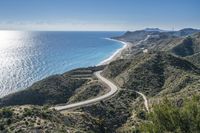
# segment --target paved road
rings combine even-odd
[[[55,109],[59,111],[68,110],[66,109],[71,109],[84,106],[94,103],[104,100],[112,96],[118,91],[118,87],[109,80],[102,76],[101,73],[103,71],[99,71],[94,73],[98,79],[104,83],[108,86],[109,86],[110,90],[109,92],[101,96],[97,97],[93,99],[83,101],[79,102],[66,105],[59,106],[53,107]],[[147,111],[149,112],[148,101],[146,97],[143,93],[136,91],[135,92],[142,96],[143,100],[144,100],[144,104]]]
[[[118,89],[118,87],[109,80],[105,78],[102,75],[101,77],[101,72],[103,71],[98,71],[94,73],[98,79],[102,81],[104,83],[109,86],[110,90],[109,92],[104,95],[97,97],[93,99],[83,101],[76,103],[65,105],[61,106],[57,106],[53,108],[59,111],[70,109],[80,107],[94,103],[101,101],[110,97],[116,93]]]

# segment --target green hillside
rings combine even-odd
[[[139,126],[139,130],[140,132],[149,133],[159,133],[168,132],[187,133],[198,133],[200,130],[200,97],[196,96],[191,99],[184,99],[177,101],[174,103],[166,99],[162,102],[159,104],[153,106],[153,112],[152,112],[146,116],[146,120]]]
[[[131,60],[126,60],[122,61],[122,60],[111,63],[108,67],[105,68],[104,75],[114,80],[121,87],[125,89],[129,89],[138,91],[143,92],[147,95],[153,96],[156,95],[160,94],[173,93],[179,91],[188,85],[189,85],[194,82],[200,78],[200,69],[191,63],[181,58],[176,57],[170,54],[162,52],[157,52],[159,53],[147,54],[143,54],[139,55],[133,59]],[[123,67],[123,69],[119,68]],[[120,69],[121,71],[117,70]]]
[[[64,115],[57,111],[49,109],[48,108],[47,106],[42,107],[36,106],[32,106],[24,105],[26,106],[21,106],[5,107],[0,109],[0,132],[3,133],[7,133],[7,132],[11,133],[15,132],[16,133],[33,133],[37,132],[54,133],[64,133],[68,132],[73,133],[80,133],[97,132],[101,132],[101,129],[98,123],[98,120],[93,118],[87,114],[78,112],[72,112]]]

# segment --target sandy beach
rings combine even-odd
[[[129,46],[128,42],[125,42],[113,39],[109,38],[105,38],[105,39],[113,41],[120,42],[122,45],[123,43],[123,46],[117,50],[109,57],[98,64],[96,65],[98,66],[102,65],[106,65],[115,60],[119,57],[121,56],[122,51],[123,51],[128,48],[128,44]]]

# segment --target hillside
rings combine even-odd
[[[73,70],[68,72],[61,75],[54,75],[37,82],[28,88],[22,91],[17,92],[4,97],[0,99],[0,106],[19,105],[31,104],[35,105],[54,104],[59,104],[68,102],[69,99],[74,95],[75,95],[77,89],[84,86],[86,91],[89,90],[86,88],[91,88],[91,85],[92,86],[98,89],[93,91],[95,92],[92,92],[93,90],[89,93],[88,94],[85,92],[87,96],[82,98],[89,98],[98,95],[98,93],[102,93],[103,95],[103,89],[99,89],[103,87],[103,86],[96,84],[95,87],[93,82],[96,82],[96,80],[94,76],[93,77],[93,72],[103,68],[100,67],[89,67],[91,68],[86,68]],[[78,101],[78,98],[77,100],[74,101]]]
[[[185,59],[191,62],[197,66],[200,67],[200,53],[195,53],[197,54],[194,54],[190,56],[185,57]]]
[[[128,51],[125,51],[123,55],[124,58],[131,58],[139,53],[141,53],[145,50],[153,52],[160,51],[168,51],[173,53],[176,55],[181,56],[181,54],[183,54],[182,56],[192,55],[194,53],[192,52],[197,53],[199,48],[199,30],[187,28],[188,29],[183,29],[179,31],[161,31],[163,32],[156,30],[148,30],[132,31],[134,32],[129,31],[124,34],[121,36],[112,38],[123,41],[128,42],[130,43]],[[191,38],[191,47],[190,45],[189,38]]]
[[[147,115],[147,120],[140,125],[139,130],[141,130],[143,132],[190,132],[190,133],[199,132],[200,130],[199,123],[200,119],[199,115],[200,111],[200,106],[199,102],[200,102],[199,96],[195,96],[191,98],[193,99],[187,99],[187,98],[177,101],[175,101],[175,104],[170,101],[167,99],[166,99],[162,102],[160,104],[156,105],[153,106],[154,110],[152,113]]]
[[[142,110],[140,106],[135,106],[135,109],[136,108],[140,107],[131,113],[133,114],[129,118],[125,124],[116,130],[116,132],[120,133],[127,132],[148,133],[166,133],[170,132],[183,133],[198,133],[200,129],[199,127],[200,103],[199,96],[200,95],[196,94],[191,97],[190,98],[186,97],[174,100],[170,100],[166,97],[158,103],[151,106],[152,110],[150,113],[147,113],[143,110]]]
[[[158,53],[148,54],[143,54],[139,55],[133,59],[132,60],[128,60],[112,62],[109,66],[105,68],[104,73],[105,76],[114,80],[116,84],[117,84],[122,88],[134,90],[138,91],[143,92],[147,95],[153,96],[156,95],[163,95],[167,93],[173,93],[179,91],[185,87],[198,79],[200,75],[200,69],[195,66],[191,63],[183,59],[179,58],[167,53],[159,52]],[[119,68],[124,68],[122,69]]]
[[[189,122],[186,124],[182,123],[183,119],[172,118],[173,122],[167,119],[167,114],[165,105],[171,102],[174,103],[180,104],[195,95],[198,97],[200,94],[199,56],[199,50],[200,44],[199,37],[200,33],[186,32],[182,30],[175,36],[166,36],[162,33],[159,33],[159,36],[151,37],[145,41],[140,44],[140,46],[135,47],[133,42],[133,49],[140,50],[140,54],[132,54],[130,58],[113,62],[107,67],[105,68],[104,75],[113,80],[117,84],[128,91],[133,90],[138,90],[145,93],[148,97],[150,106],[152,114],[148,115],[145,109],[141,99],[135,99],[131,107],[132,111],[129,112],[129,116],[124,124],[115,131],[120,132],[156,132],[198,132],[199,129],[196,115],[200,115],[199,109],[199,105],[196,106],[199,101],[190,101],[182,108],[178,107],[176,108],[177,112],[181,115],[189,115],[186,113],[194,110],[187,107],[191,105],[195,105],[194,108],[199,113],[191,114],[191,118],[184,118],[185,122]],[[177,115],[177,113],[172,111],[175,106],[176,105],[171,105],[168,109],[172,113],[168,115]],[[142,48],[147,48],[149,52],[145,54],[142,54]],[[166,96],[170,101],[167,103],[164,100],[164,104],[161,103]],[[186,36],[186,33],[191,36],[183,37],[182,35]],[[172,125],[174,121],[178,125]],[[182,110],[187,110],[187,112],[182,112]],[[173,128],[168,127],[166,126],[173,126]],[[163,106],[163,109],[158,107]],[[157,109],[157,112],[153,111]],[[162,116],[158,115],[162,113]],[[158,129],[160,125],[161,129]],[[151,121],[153,122],[151,125]]]
[[[180,93],[174,98],[179,99],[183,96],[189,97],[194,94],[198,94],[197,91],[200,91],[197,82],[199,82],[200,76],[200,70],[195,66],[191,63],[181,58],[179,58],[167,53],[159,53],[147,54],[143,54],[139,55],[133,59],[127,60],[122,60],[115,61],[108,65],[104,70],[104,76],[105,76],[111,79],[122,88],[117,95],[111,99],[107,101],[102,102],[91,106],[81,108],[77,111],[86,112],[97,118],[102,120],[103,126],[106,132],[114,132],[125,123],[131,127],[125,127],[134,129],[132,123],[139,123],[143,120],[136,119],[135,114],[140,113],[146,112],[143,103],[143,99],[140,98],[139,95],[134,92],[136,90],[142,92],[148,96],[148,99],[151,99],[151,104],[156,103],[154,100],[159,101],[165,96],[169,96],[170,99],[174,96],[170,94]],[[192,89],[189,87],[194,86],[195,84],[196,88]]]
[[[198,34],[194,34],[196,35],[186,37],[181,43],[172,48],[171,52],[172,50],[172,54],[173,53],[179,56],[186,57],[184,56],[189,56],[197,53],[200,52],[200,44],[199,46],[200,40],[200,33]]]
[[[50,110],[47,106],[42,107],[25,105],[26,106],[21,106],[5,107],[0,109],[0,132],[5,133],[9,132],[24,133],[46,132],[55,133],[73,133],[77,132],[81,133],[92,132],[101,132],[101,129],[98,123],[98,120],[93,118],[87,114],[86,113],[74,112],[69,113],[64,115],[54,110]]]

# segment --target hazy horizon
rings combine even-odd
[[[51,1],[45,0],[29,0],[31,1],[23,0],[2,0],[0,3],[0,30],[11,30],[34,31],[116,31],[137,30],[154,27],[166,30],[178,30],[184,28],[200,28],[200,7],[199,9],[200,1],[198,0],[178,0],[170,1],[156,0],[152,1],[140,0],[100,0],[83,0],[85,1],[77,0],[76,1],[62,0]]]
[[[180,30],[189,28],[196,29],[200,30],[200,28],[189,27],[185,27],[177,29],[173,28],[174,29],[162,29],[158,27],[145,27],[143,28],[138,29],[126,30],[105,30],[107,29],[103,30],[105,29],[99,30],[55,30],[57,29],[53,30],[51,29],[47,29],[41,30],[43,29],[34,29],[36,30],[32,29],[27,30],[23,29],[24,30],[20,29],[0,29],[0,31],[15,31],[30,32],[120,32],[133,31],[144,30],[149,28],[152,29],[159,28],[160,30],[167,31],[178,31]]]

